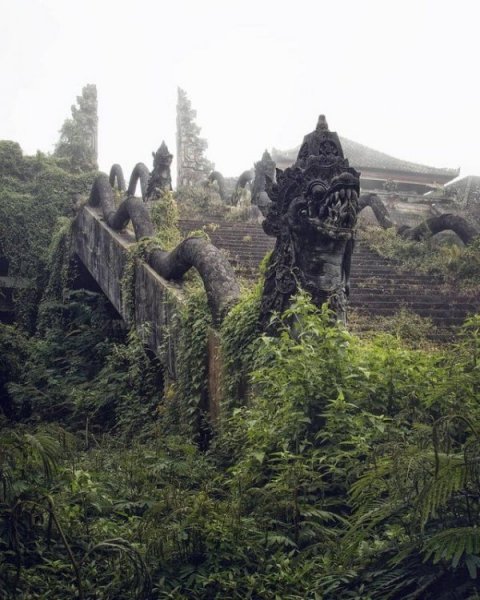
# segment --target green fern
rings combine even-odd
[[[466,467],[463,454],[451,456],[443,455],[437,456],[442,465],[437,475],[427,483],[420,496],[418,504],[421,516],[421,526],[424,527],[430,518],[437,516],[438,509],[447,505],[454,493],[463,489],[465,484],[466,476]]]
[[[435,564],[442,560],[449,561],[452,568],[457,568],[463,556],[467,564],[471,577],[476,579],[477,571],[477,567],[480,566],[480,530],[476,527],[461,527],[459,528],[451,528],[440,532],[434,535],[425,542],[423,548],[424,558],[424,562],[432,559],[433,563]]]

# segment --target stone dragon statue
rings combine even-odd
[[[268,208],[271,203],[271,201],[266,191],[267,181],[269,180],[274,184],[276,180],[276,165],[267,149],[265,150],[260,161],[256,162],[254,165],[254,178],[252,186],[252,204],[257,206],[263,215],[264,217],[268,212]]]
[[[263,330],[269,330],[273,312],[283,312],[298,288],[308,291],[317,307],[328,302],[338,319],[345,321],[350,271],[358,209],[359,173],[349,166],[348,160],[344,158],[343,151],[337,134],[329,131],[325,118],[321,114],[315,131],[305,136],[295,164],[283,172],[277,169],[277,183],[269,182],[266,190],[271,201],[263,226],[265,233],[276,238],[276,244],[268,263],[261,305],[260,324]]]
[[[156,153],[152,152],[153,160],[153,168],[148,181],[146,193],[148,198],[151,199],[159,197],[163,191],[172,191],[171,164],[173,159],[173,155],[169,151],[164,141],[162,143]]]
[[[274,332],[270,325],[272,313],[284,311],[296,291],[301,288],[309,292],[317,307],[327,302],[336,313],[338,319],[345,321],[350,269],[358,210],[359,174],[345,159],[337,134],[329,131],[325,118],[321,116],[315,131],[305,136],[295,164],[283,172],[277,169],[275,184],[269,157],[264,156],[266,178],[261,187],[265,187],[269,202],[265,204],[266,216],[262,227],[267,234],[276,238],[276,245],[268,263],[261,304],[259,327],[262,331]],[[172,188],[169,173],[171,156],[164,143],[154,157],[154,169],[146,182],[143,173],[148,169],[135,167],[125,197],[117,209],[112,188],[116,181],[119,188],[124,180],[119,165],[114,165],[109,178],[104,174],[98,175],[93,185],[89,201],[92,206],[101,206],[106,223],[115,230],[122,230],[131,220],[137,240],[154,237],[155,231],[148,208],[148,202],[158,197],[158,190]],[[223,253],[203,238],[187,238],[170,252],[156,246],[148,250],[145,261],[165,279],[179,279],[192,267],[197,269],[203,280],[214,322],[218,325],[240,296],[240,289],[233,270]],[[142,178],[145,191],[144,201],[132,196],[137,180]]]
[[[379,225],[384,229],[394,228],[398,236],[409,241],[420,241],[426,239],[444,231],[454,231],[465,245],[469,245],[480,235],[480,231],[477,226],[458,214],[447,213],[431,216],[426,219],[415,226],[399,225],[393,220],[387,208],[379,196],[374,193],[366,193],[359,196],[359,213],[367,207],[370,207]]]
[[[236,206],[242,193],[251,182],[253,178],[253,174],[252,170],[245,170],[236,180],[233,178],[225,178],[220,171],[212,171],[209,175],[206,184],[209,185],[216,183],[221,200],[226,204],[232,206]]]
[[[131,222],[133,226],[135,237],[137,241],[147,238],[154,238],[156,232],[148,206],[149,202],[158,200],[162,190],[171,190],[170,166],[173,157],[163,142],[158,151],[153,154],[154,166],[151,174],[143,163],[138,163],[132,173],[128,189],[125,193],[125,182],[120,164],[113,165],[109,178],[104,172],[97,175],[92,186],[88,203],[94,207],[100,207],[106,224],[116,231],[122,231]],[[219,324],[231,306],[237,302],[240,295],[240,289],[232,267],[223,253],[204,238],[196,237],[188,237],[171,251],[167,251],[153,244],[146,252],[146,261],[159,275],[169,280],[180,280],[191,267],[197,270],[203,281],[214,324]],[[120,190],[126,194],[117,208],[113,191],[115,183]],[[142,199],[136,198],[134,194],[138,179],[141,183]]]
[[[163,190],[172,191],[171,165],[173,156],[169,151],[164,141],[163,141],[157,152],[151,152],[154,160],[152,173],[143,162],[137,163],[134,168],[130,177],[128,189],[126,190],[124,174],[120,164],[114,164],[111,168],[109,178],[109,182],[112,187],[116,187],[121,192],[126,192],[129,197],[134,196],[138,181],[140,181],[141,195],[143,200],[153,200],[159,197]]]

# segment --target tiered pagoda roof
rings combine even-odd
[[[411,179],[412,177],[419,178],[423,181],[429,180],[433,183],[443,184],[458,176],[459,169],[433,167],[408,161],[402,160],[343,137],[340,138],[344,153],[352,167],[362,172],[362,176],[374,175],[376,173],[379,178],[387,179],[392,178]],[[272,157],[279,167],[283,168],[294,162],[299,151],[299,147],[284,151],[272,148]]]

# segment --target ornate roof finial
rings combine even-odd
[[[328,123],[327,123],[325,115],[321,114],[318,119],[316,129],[318,130],[316,131],[324,130],[328,130]]]
[[[318,119],[316,129],[305,136],[297,157],[296,165],[300,167],[305,168],[310,157],[317,158],[321,158],[324,163],[328,165],[335,161],[344,159],[342,147],[337,133],[332,132],[328,129],[328,125],[324,115],[320,115]]]
[[[159,148],[156,153],[152,153],[154,158],[158,160],[163,159],[166,163],[166,160],[174,158],[173,157],[173,156],[169,151],[165,141],[162,141],[162,142]]]
[[[272,161],[272,158],[267,148],[263,153],[261,161],[265,162],[266,161]]]

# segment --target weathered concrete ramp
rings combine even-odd
[[[169,331],[169,343],[173,343],[177,336],[173,335],[172,328],[179,319],[172,318],[183,301],[183,295],[179,286],[164,279],[145,263],[139,260],[135,262],[134,288],[134,302],[129,301],[122,288],[122,280],[128,260],[128,250],[135,241],[133,236],[127,232],[118,233],[106,225],[100,211],[86,205],[77,216],[74,226],[74,249],[78,256],[122,318],[130,325],[135,325],[143,337],[143,341],[157,354],[164,348],[165,332]],[[171,355],[173,350],[171,347],[166,354]]]

